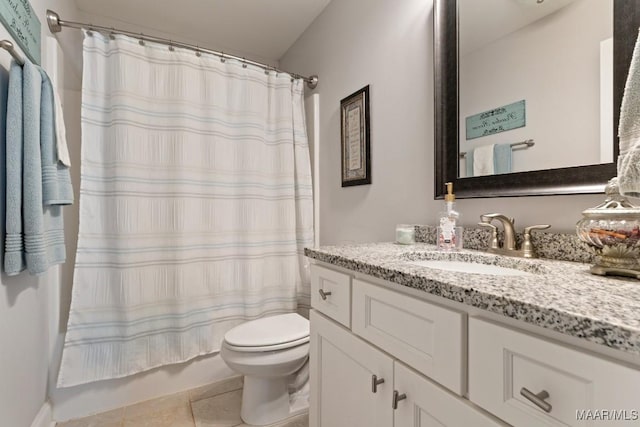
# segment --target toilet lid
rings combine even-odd
[[[228,331],[225,335],[224,340],[229,344],[235,347],[257,347],[276,346],[292,342],[299,342],[309,336],[309,321],[296,313],[278,315],[262,318],[244,323]]]

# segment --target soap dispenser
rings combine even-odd
[[[462,248],[462,227],[456,226],[460,218],[460,214],[455,209],[455,195],[453,192],[453,183],[449,182],[445,184],[447,192],[445,196],[445,209],[440,213],[437,234],[437,246],[438,250],[447,251],[451,251]]]

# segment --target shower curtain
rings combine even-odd
[[[303,309],[309,307],[309,280],[302,248],[313,241],[313,217],[310,163],[304,119],[303,82],[281,73],[269,72],[210,55],[201,55],[150,43],[141,44],[134,39],[118,35],[114,39],[97,33],[85,33],[82,105],[82,158],[79,237],[70,313],[58,383],[62,387],[129,375],[163,365],[181,362],[219,350],[225,331],[250,319]]]

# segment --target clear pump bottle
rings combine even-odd
[[[439,222],[437,232],[437,249],[443,251],[453,251],[462,247],[462,228],[457,225],[461,215],[455,210],[455,195],[453,192],[453,183],[449,182],[445,184],[448,193],[445,196],[445,209],[439,215]]]

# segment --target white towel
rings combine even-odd
[[[490,175],[494,174],[494,144],[490,144],[488,145],[479,147],[474,150],[473,163],[473,168],[474,176]]]
[[[54,100],[55,120],[56,143],[57,147],[56,147],[58,159],[63,165],[70,167],[71,165],[69,153],[67,145],[66,133],[62,105],[59,96],[55,87],[53,89]]]
[[[619,137],[619,155],[617,165],[618,181],[620,193],[627,196],[640,197],[640,36],[636,42],[626,83],[621,107],[618,133]]]

